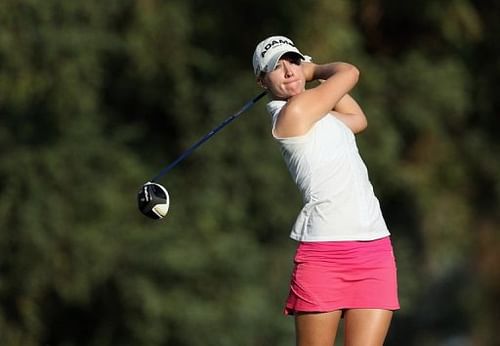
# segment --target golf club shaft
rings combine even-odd
[[[249,101],[238,111],[224,120],[224,121],[200,139],[189,148],[184,151],[178,158],[171,163],[165,167],[154,177],[149,181],[155,182],[166,174],[178,164],[186,158],[195,150],[205,142],[208,140],[223,128],[251,107],[264,96],[267,92],[264,91]]]

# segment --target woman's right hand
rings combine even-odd
[[[304,61],[300,63],[303,70],[306,81],[307,82],[309,82],[314,81],[314,77],[315,71],[317,65],[316,64],[311,62]]]

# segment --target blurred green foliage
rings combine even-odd
[[[287,233],[302,203],[269,132],[269,120],[261,102],[162,179],[173,200],[167,219],[158,223],[144,218],[136,209],[136,193],[140,185],[259,91],[249,62],[256,43],[272,33],[289,36],[318,63],[340,60],[356,63],[363,75],[354,93],[369,117],[369,129],[357,138],[391,230],[398,263],[402,309],[396,314],[386,345],[493,345],[499,342],[495,331],[500,319],[500,232],[500,144],[498,140],[500,105],[496,87],[500,77],[499,2],[460,0],[405,2],[393,0],[329,1],[325,0],[212,2],[189,0],[151,0],[69,1],[3,0],[0,9],[0,345],[60,345],[291,345],[294,339],[292,321],[280,314],[286,296],[294,246]]]

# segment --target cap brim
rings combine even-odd
[[[284,50],[286,51],[281,51],[276,53],[270,58],[268,63],[263,69],[259,71],[259,73],[264,72],[270,72],[274,70],[279,60],[280,60],[283,55],[290,53],[296,54],[298,56],[303,60],[305,60],[305,57],[299,52],[295,50]]]

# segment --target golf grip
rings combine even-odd
[[[189,148],[184,151],[179,157],[167,166],[162,169],[157,175],[150,180],[150,182],[155,182],[162,177],[172,169],[178,164],[186,158],[196,149],[227,125],[234,120],[243,113],[250,108],[264,96],[268,92],[264,91],[249,101],[238,111],[224,120],[224,121],[200,139]]]

